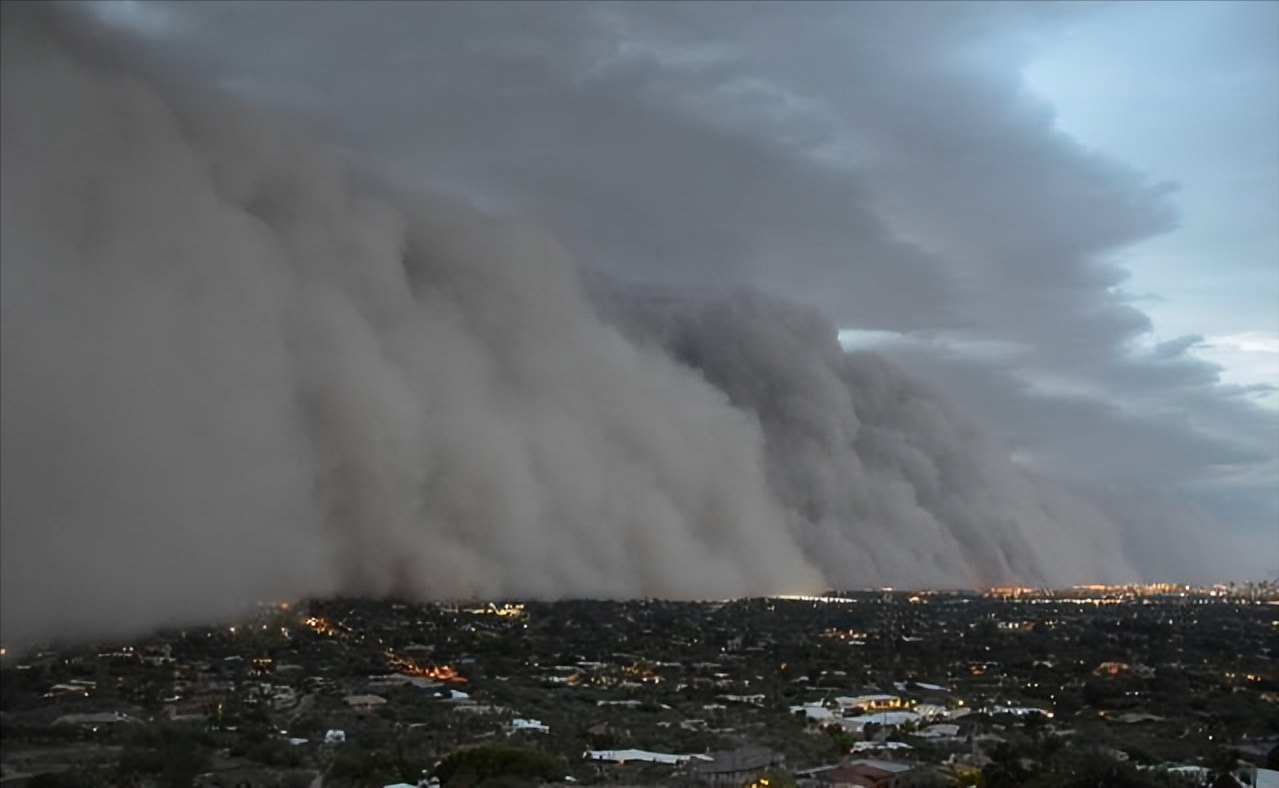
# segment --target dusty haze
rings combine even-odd
[[[602,298],[634,337],[655,343],[684,363],[698,369],[738,407],[757,415],[764,430],[770,485],[799,524],[795,529],[808,556],[838,588],[880,584],[914,586],[968,586],[1017,581],[1062,585],[1087,581],[1124,581],[1136,579],[1115,524],[1085,500],[1021,470],[968,423],[954,414],[944,399],[875,354],[842,352],[833,327],[815,312],[750,292],[700,298],[622,292],[613,296],[605,285]]]
[[[432,197],[383,197],[357,187],[339,159],[263,118],[217,103],[183,100],[181,109],[143,79],[79,51],[44,13],[7,2],[4,6],[0,286],[0,452],[0,624],[6,644],[63,635],[98,636],[231,615],[255,601],[339,592],[413,595],[718,597],[876,583],[1062,582],[1135,577],[1114,524],[1079,498],[1023,473],[930,392],[878,357],[843,355],[820,315],[757,295],[663,300],[611,288],[601,318],[566,253],[544,233]]]

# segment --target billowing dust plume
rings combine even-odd
[[[1105,542],[1105,523],[1078,532],[1061,527],[1071,501],[1019,475],[950,416],[942,403],[878,359],[842,357],[832,335],[763,300],[660,320],[667,342],[630,338],[598,316],[564,250],[537,229],[493,220],[444,200],[361,189],[337,157],[260,117],[212,101],[172,101],[136,73],[69,42],[50,17],[19,4],[4,3],[0,129],[0,429],[0,624],[6,644],[63,635],[89,637],[232,615],[253,602],[341,592],[418,596],[632,596],[719,597],[893,581],[931,583],[1059,579],[1085,569]]]

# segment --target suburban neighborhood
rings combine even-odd
[[[763,598],[713,602],[611,601],[414,603],[391,600],[321,600],[261,604],[255,615],[226,625],[162,631],[130,643],[51,646],[0,656],[3,786],[436,786],[447,788],[585,784],[844,788],[848,786],[1275,786],[1279,721],[1279,605],[1272,585],[1244,588],[1095,587],[1066,590],[992,589],[981,593],[875,590],[799,598]]]

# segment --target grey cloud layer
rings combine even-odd
[[[451,187],[546,225],[584,264],[641,281],[700,288],[742,283],[818,306],[842,327],[910,332],[962,332],[970,341],[1015,343],[1028,349],[1024,373],[1085,388],[1101,407],[1138,400],[1143,414],[1172,414],[1219,441],[1252,445],[1275,431],[1274,413],[1248,406],[1246,392],[1216,385],[1219,371],[1190,357],[1153,364],[1132,351],[1152,325],[1124,287],[1125,273],[1113,257],[1119,248],[1175,227],[1176,186],[1085,149],[1055,128],[1052,108],[1025,90],[1020,69],[1071,20],[1105,12],[1104,5],[1024,3],[658,3],[518,4],[157,4],[168,31],[151,39],[164,60],[306,117],[365,161],[403,182]],[[1279,490],[1271,483],[1253,497],[1270,501],[1246,515],[1254,529],[1279,521]],[[1045,423],[1040,450],[1071,434]],[[1207,462],[1175,479],[1178,489],[1211,470]],[[1069,458],[1073,471],[1087,471],[1095,457],[1081,452]],[[996,421],[982,419],[1004,440],[1016,439]],[[987,400],[960,400],[961,409],[980,409]]]

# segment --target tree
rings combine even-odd
[[[126,744],[121,754],[117,769],[120,777],[126,780],[136,775],[157,775],[159,785],[163,788],[183,788],[191,785],[196,776],[205,770],[212,757],[202,732],[175,726],[161,726],[155,729],[142,731],[138,737],[139,743]]]
[[[1206,760],[1205,764],[1209,770],[1215,787],[1218,783],[1228,786],[1233,779],[1232,775],[1238,763],[1237,753],[1220,746],[1214,748]]]
[[[514,782],[531,785],[561,779],[564,771],[560,763],[548,754],[537,749],[489,745],[458,750],[448,756],[436,767],[435,774],[446,788],[470,788],[501,777],[504,784]]]

